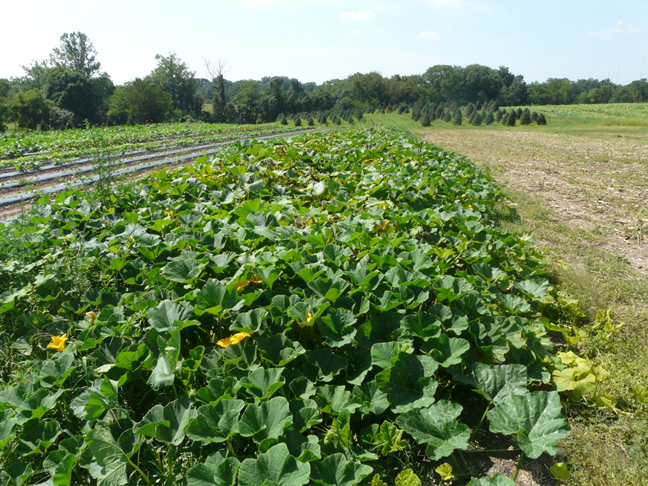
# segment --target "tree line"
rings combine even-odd
[[[503,107],[510,106],[585,103],[648,102],[648,82],[645,78],[626,85],[618,85],[607,79],[570,80],[550,78],[544,82],[526,83],[523,76],[514,74],[506,67],[495,69],[477,64],[466,66],[437,65],[418,75],[384,77],[376,72],[354,74],[344,79],[333,79],[319,85],[281,76],[233,82],[225,79],[226,65],[220,61],[216,68],[207,63],[208,78],[199,78],[176,54],[156,55],[157,67],[148,75],[116,87],[108,74],[102,71],[97,51],[86,35],[80,32],[62,34],[59,46],[54,48],[48,59],[23,67],[25,75],[19,78],[0,79],[0,130],[6,129],[5,122],[12,122],[20,129],[61,129],[91,125],[143,124],[170,121],[197,120],[222,123],[264,123],[279,120],[283,116],[300,113],[390,110],[400,106],[452,104],[458,106],[496,104]]]

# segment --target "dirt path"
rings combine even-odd
[[[467,156],[480,166],[489,168],[493,176],[505,190],[522,191],[540,196],[548,202],[557,217],[570,227],[596,231],[604,235],[604,247],[621,255],[640,272],[648,275],[648,133],[621,135],[604,132],[593,134],[572,135],[516,130],[456,130],[432,129],[418,132],[421,138],[438,146]]]

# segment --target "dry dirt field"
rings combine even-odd
[[[433,129],[418,132],[423,139],[445,149],[470,157],[478,165],[489,169],[491,174],[506,191],[520,191],[541,196],[551,207],[555,215],[570,227],[599,231],[604,237],[605,248],[620,254],[641,273],[648,274],[648,133],[625,135],[603,133],[576,135],[526,131]]]

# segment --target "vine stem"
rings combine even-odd
[[[475,440],[474,439],[477,433],[481,427],[487,415],[487,414],[491,408],[492,404],[492,401],[487,407],[481,418],[479,422],[473,431],[469,439],[469,441]]]
[[[515,482],[517,478],[519,472],[521,468],[523,460],[524,460],[525,456],[524,452],[522,451],[518,462],[517,467],[513,476],[512,480]]]
[[[135,464],[127,457],[127,459],[129,463],[144,479],[147,484],[147,485],[151,485],[151,483],[149,477]]]

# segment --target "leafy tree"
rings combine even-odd
[[[48,69],[44,76],[44,83],[42,90],[46,98],[51,99],[59,108],[74,114],[74,126],[81,126],[86,119],[93,124],[103,123],[108,107],[107,100],[114,91],[114,86],[107,74],[99,77],[90,78],[80,72],[71,70],[60,66]]]
[[[48,124],[50,116],[54,105],[51,101],[44,98],[40,90],[36,89],[18,92],[11,100],[9,106],[9,120],[15,122],[19,128],[35,129],[42,123]]]
[[[159,85],[147,79],[143,80],[138,78],[122,87],[118,88],[110,99],[110,107],[108,114],[110,121],[119,124],[132,123],[136,124],[159,123],[167,120],[173,117],[173,102],[170,94]]]
[[[202,108],[202,103],[197,94],[197,81],[195,77],[195,72],[189,70],[188,66],[178,58],[176,54],[173,53],[167,56],[156,55],[155,59],[158,61],[158,65],[148,77],[153,83],[157,84],[170,94],[173,104],[174,109],[178,110],[182,115],[188,115],[196,117],[200,115]]]
[[[54,48],[49,60],[51,67],[63,68],[89,78],[98,75],[101,65],[96,59],[97,53],[93,44],[84,33],[78,32],[64,33],[60,38],[60,47]]]

